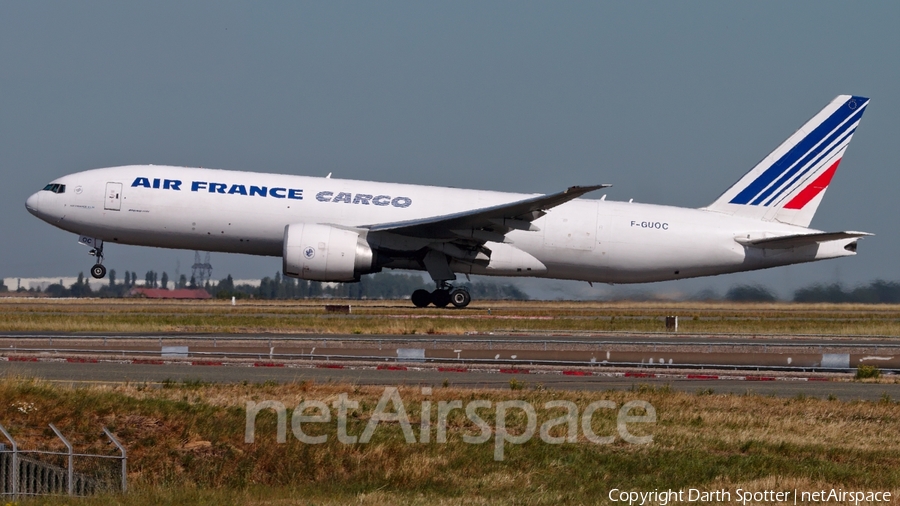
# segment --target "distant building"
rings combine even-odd
[[[77,282],[77,277],[51,277],[29,278],[19,278],[13,277],[11,278],[3,278],[3,283],[10,292],[14,292],[21,288],[26,290],[31,289],[39,290],[43,291],[49,286],[53,284],[61,284],[67,288]],[[85,278],[85,281],[93,281],[92,289],[99,287],[102,282],[98,283],[98,281],[91,278]]]
[[[21,288],[25,290],[31,289],[45,291],[48,286],[55,284],[60,284],[68,288],[77,282],[77,277],[65,276],[63,277],[37,277],[33,278],[15,277],[9,277],[3,278],[3,283],[10,292],[14,292]],[[86,275],[83,280],[90,285],[91,289],[96,290],[103,286],[108,286],[109,282],[108,278],[98,280]],[[261,279],[234,279],[234,286],[245,285],[249,285],[255,287],[259,287],[261,283]],[[135,279],[134,286],[141,287],[146,284],[144,279]],[[173,286],[175,280],[170,279],[170,286]],[[119,279],[116,285],[121,285],[123,280]],[[213,286],[218,282],[212,282]]]
[[[236,287],[242,285],[247,285],[258,288],[261,284],[261,279],[233,279],[233,285]]]
[[[7,287],[10,292],[14,292],[21,288],[26,290],[32,289],[44,291],[49,286],[55,284],[60,284],[68,288],[77,282],[77,277],[48,277],[26,278],[8,277],[3,279],[3,284]],[[89,283],[92,289],[98,289],[102,286],[108,286],[109,282],[108,278],[98,280],[86,275],[83,282]],[[136,286],[141,286],[145,284],[145,280],[139,278],[135,283]]]
[[[169,290],[165,289],[143,288],[138,287],[129,291],[128,297],[140,297],[152,299],[211,299],[212,297],[205,289],[177,289]]]

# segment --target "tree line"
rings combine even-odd
[[[291,299],[323,298],[358,299],[394,299],[407,298],[416,289],[432,290],[434,285],[416,274],[392,273],[380,273],[364,276],[356,283],[326,283],[294,279],[277,272],[271,277],[264,277],[258,286],[246,284],[235,285],[231,274],[216,283],[205,282],[201,287],[193,277],[188,278],[183,274],[173,283],[166,272],[147,271],[144,276],[144,285],[137,285],[138,274],[133,271],[125,271],[123,281],[119,282],[116,271],[110,270],[106,281],[98,282],[87,279],[80,272],[75,283],[68,287],[58,283],[49,285],[44,290],[19,288],[18,292],[40,293],[53,297],[127,297],[135,286],[167,289],[202,288],[216,298]],[[837,283],[825,284],[817,283],[795,290],[789,301],[805,303],[847,303],[900,304],[900,282],[876,280],[867,284],[849,288]],[[741,284],[731,287],[724,296],[708,291],[692,296],[692,300],[724,300],[738,302],[775,302],[780,299],[765,286]],[[474,298],[485,300],[527,300],[529,296],[513,284],[478,281],[457,285],[466,287]],[[0,279],[0,292],[9,292],[8,288]]]
[[[396,273],[380,273],[364,276],[356,283],[329,283],[301,280],[283,276],[277,271],[273,277],[264,277],[258,286],[247,284],[235,285],[231,274],[216,283],[207,282],[201,287],[192,276],[189,280],[183,274],[173,285],[165,271],[160,275],[154,271],[146,271],[143,285],[137,285],[137,273],[125,271],[124,281],[119,282],[116,271],[110,269],[107,281],[99,282],[86,279],[83,273],[79,273],[76,282],[67,287],[59,283],[52,284],[43,289],[18,289],[19,292],[41,293],[51,297],[91,297],[112,298],[129,296],[133,288],[138,287],[167,289],[202,288],[216,298],[262,299],[266,300],[279,299],[331,298],[352,299],[396,299],[408,297],[416,289],[434,289],[419,275]],[[502,299],[525,300],[529,297],[514,285],[489,282],[476,282],[457,285],[466,287],[474,297],[485,299]],[[0,291],[7,291],[5,286],[0,286]]]
[[[116,270],[112,269],[108,273],[107,281],[95,281],[92,287],[91,280],[85,278],[84,273],[79,273],[76,282],[67,287],[60,283],[51,284],[42,290],[33,288],[26,290],[20,287],[19,292],[26,292],[43,293],[52,297],[91,297],[112,298],[128,296],[132,288],[139,286],[149,288],[156,288],[169,289],[170,281],[167,273],[163,272],[161,276],[156,272],[151,270],[146,272],[143,285],[137,285],[138,274],[133,271],[125,271],[123,281],[119,282]],[[181,275],[178,281],[172,284],[172,288],[198,288],[193,277],[189,281],[185,275]],[[6,291],[3,286],[0,291]]]
[[[900,283],[881,280],[876,280],[864,285],[848,288],[838,283],[825,284],[817,283],[795,290],[790,301],[801,303],[853,303],[876,304],[893,304],[900,303]],[[775,294],[765,287],[760,285],[738,285],[731,288],[725,295],[725,300],[740,302],[773,302],[779,300]]]
[[[295,299],[316,298],[364,299],[393,299],[408,298],[415,289],[433,290],[433,284],[425,281],[420,275],[397,273],[377,273],[361,277],[360,281],[355,283],[326,283],[296,279],[284,276],[277,271],[273,277],[263,277],[258,287],[244,284],[235,286],[230,275],[208,290],[214,297],[221,298]],[[465,283],[455,285],[466,287],[474,298],[488,299],[528,300],[528,295],[514,285],[480,281],[473,283]]]

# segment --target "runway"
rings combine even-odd
[[[456,387],[509,389],[512,378],[527,388],[600,391],[634,389],[646,385],[658,388],[667,385],[675,390],[701,394],[748,393],[786,397],[802,396],[846,400],[880,400],[886,395],[893,399],[900,399],[900,384],[880,384],[840,381],[810,381],[783,379],[765,381],[688,379],[684,378],[613,375],[578,376],[537,372],[503,373],[470,371],[462,372],[432,370],[350,369],[320,368],[246,367],[218,365],[105,363],[62,362],[0,362],[0,375],[34,377],[65,385],[140,383],[159,385],[166,381],[243,382],[261,383],[272,380],[280,383],[310,380],[319,383],[336,382],[366,385],[449,386]]]
[[[425,336],[391,335],[251,334],[134,334],[94,335],[49,333],[35,334],[0,333],[0,346],[3,356],[30,357],[156,358],[167,357],[210,360],[354,362],[414,363],[436,363],[478,366],[493,364],[511,367],[542,365],[564,367],[630,367],[664,369],[713,369],[755,371],[849,372],[862,365],[874,365],[884,371],[900,371],[900,343],[884,339],[852,339],[828,337],[806,337],[711,336],[659,334],[638,334],[593,336],[563,335],[431,335]]]
[[[421,385],[509,389],[512,380],[526,388],[603,391],[638,388],[645,385],[698,393],[754,393],[789,397],[802,396],[851,400],[900,399],[900,384],[850,382],[848,372],[861,363],[874,363],[883,369],[900,366],[900,344],[884,339],[853,339],[826,337],[689,336],[664,334],[583,336],[573,335],[437,335],[421,336],[387,335],[376,336],[295,334],[125,334],[1,333],[0,342],[0,374],[34,377],[69,385],[134,382],[160,385],[167,381],[242,382],[291,381],[342,382],[371,385]]]

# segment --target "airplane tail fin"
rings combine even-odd
[[[750,217],[808,227],[869,102],[869,98],[847,95],[837,97],[725,192],[713,203],[704,209],[733,215]]]

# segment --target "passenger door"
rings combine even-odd
[[[121,208],[121,195],[123,184],[115,182],[108,182],[106,186],[106,195],[104,208],[107,210],[112,210],[119,211]]]

